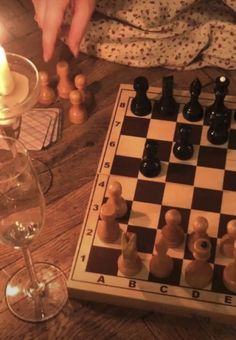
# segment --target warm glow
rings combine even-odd
[[[13,91],[14,87],[14,83],[13,76],[11,73],[7,60],[5,52],[2,46],[0,46],[0,95],[2,96],[10,94]]]
[[[7,286],[6,295],[9,296],[16,296],[19,292],[19,288],[17,286],[13,286],[9,285]]]

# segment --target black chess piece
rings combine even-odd
[[[202,89],[201,83],[197,77],[191,84],[190,88],[190,92],[191,98],[189,102],[184,105],[183,112],[183,116],[184,116],[186,120],[194,122],[199,121],[203,118],[203,108],[198,99],[201,92],[201,87]]]
[[[181,160],[187,160],[191,158],[193,154],[194,151],[193,146],[194,145],[190,144],[189,139],[191,132],[191,126],[187,124],[181,124],[178,131],[178,139],[174,146],[173,151],[175,157]]]
[[[226,122],[225,121],[225,117],[220,114],[215,114],[211,119],[209,128],[207,134],[208,141],[213,144],[218,145],[225,144],[228,139],[228,126]]]
[[[163,77],[162,92],[161,98],[155,102],[154,107],[154,112],[155,112],[163,116],[170,116],[177,115],[178,113],[179,106],[175,99],[173,95],[173,76],[169,76],[167,77]]]
[[[221,76],[216,78],[214,91],[215,93],[215,100],[213,104],[206,108],[205,115],[206,119],[206,123],[210,125],[211,124],[211,120],[216,114],[224,116],[224,119],[225,123],[228,127],[230,126],[231,116],[231,110],[226,107],[224,103],[225,96],[226,96],[228,92],[229,80],[226,76]]]
[[[151,101],[150,100],[147,95],[147,91],[149,87],[147,79],[144,77],[139,77],[135,78],[133,86],[136,93],[135,97],[132,99],[131,104],[131,110],[134,115],[139,116],[145,116],[151,113],[152,109]]]
[[[157,142],[154,140],[148,140],[145,146],[145,150],[143,160],[141,161],[140,168],[140,172],[146,177],[154,177],[158,176],[161,170],[161,164],[159,159],[157,156]]]

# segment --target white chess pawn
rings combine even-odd
[[[211,244],[209,239],[200,238],[195,241],[194,246],[193,252],[194,260],[187,265],[185,269],[185,279],[188,284],[192,287],[200,289],[208,286],[212,279],[213,274],[213,270],[211,266],[207,261],[209,259],[211,252]]]
[[[150,271],[155,277],[160,278],[164,278],[169,277],[171,273],[173,270],[173,259],[167,254],[168,248],[168,246],[164,239],[162,234],[160,234],[160,237],[158,237],[155,247],[157,254],[153,255],[153,256],[150,261]]]
[[[56,97],[55,91],[49,86],[49,77],[48,73],[44,71],[40,71],[39,73],[40,85],[40,92],[39,96],[38,101],[40,104],[48,106],[52,104],[55,101]]]
[[[67,62],[65,61],[59,61],[56,66],[58,78],[59,78],[57,89],[59,97],[63,98],[64,99],[68,99],[69,97],[70,92],[73,90],[73,85],[69,78],[69,66]]]
[[[80,124],[84,123],[87,119],[87,112],[85,107],[82,102],[82,98],[80,92],[77,90],[72,90],[69,95],[69,97],[71,105],[68,113],[70,122],[74,124]]]
[[[119,218],[123,217],[127,212],[128,208],[127,209],[127,204],[125,200],[122,196],[122,188],[121,184],[117,181],[115,181],[111,183],[108,188],[108,202],[115,207],[116,211],[116,217]]]
[[[79,74],[75,76],[74,82],[75,86],[81,94],[82,98],[82,101],[87,109],[91,107],[93,101],[93,97],[91,92],[87,89],[87,85],[86,78],[83,74]]]
[[[100,212],[101,221],[98,222],[97,234],[98,234],[99,239],[103,241],[104,242],[110,243],[114,242],[119,238],[121,234],[121,230],[119,226],[119,224],[115,219],[115,208],[106,203],[102,205]]]
[[[227,289],[229,289],[231,292],[236,293],[236,241],[234,241],[233,255],[234,259],[233,262],[230,263],[226,266],[225,267],[223,273],[223,281]]]
[[[220,242],[220,251],[224,256],[232,258],[234,257],[233,252],[234,254],[234,243],[236,239],[236,219],[231,219],[227,224],[227,232],[222,238]]]
[[[193,222],[193,232],[190,234],[188,242],[188,248],[192,254],[193,252],[193,247],[196,240],[200,238],[209,238],[208,233],[207,235],[208,223],[207,219],[202,216],[198,216]]]
[[[175,248],[181,245],[184,240],[184,234],[181,224],[180,226],[181,220],[181,215],[179,211],[175,209],[171,209],[166,212],[165,217],[166,224],[162,229],[162,234],[169,248]]]
[[[137,250],[136,239],[136,234],[134,233],[127,232],[122,234],[121,243],[121,254],[118,259],[118,268],[121,273],[126,276],[134,276],[140,272],[142,268],[142,263],[141,259],[138,254]]]

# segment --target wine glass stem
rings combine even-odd
[[[27,269],[29,274],[31,285],[30,289],[36,291],[40,289],[41,287],[40,283],[38,281],[35,270],[34,265],[32,258],[31,253],[28,247],[22,247],[22,250]]]

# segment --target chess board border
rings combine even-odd
[[[74,274],[75,268],[77,264],[89,217],[93,204],[97,205],[94,201],[94,196],[99,178],[104,175],[107,179],[106,184],[110,175],[109,171],[104,170],[103,166],[107,156],[108,144],[111,138],[112,128],[117,117],[116,115],[122,94],[122,91],[133,91],[132,85],[128,84],[122,84],[119,89],[113,112],[107,134],[97,171],[90,197],[84,221],[74,258],[71,271],[70,277],[68,281],[69,294],[73,297],[78,297],[82,299],[92,300],[101,302],[112,303],[123,305],[130,307],[139,307],[145,309],[156,309],[154,310],[167,309],[176,310],[174,305],[178,306],[181,298],[181,306],[176,309],[194,314],[198,313],[216,318],[220,316],[222,318],[226,317],[227,321],[234,315],[236,304],[236,297],[225,294],[221,294],[225,300],[224,302],[214,302],[215,307],[214,311],[210,306],[211,302],[198,299],[201,290],[188,287],[189,292],[191,292],[190,297],[180,297],[170,293],[171,301],[168,300],[168,295],[166,291],[166,284],[156,283],[155,292],[137,289],[135,287],[137,280],[134,278],[122,278],[127,282],[127,287],[118,287],[114,284],[108,284],[104,282],[107,280],[107,275],[97,274],[97,282],[92,282],[81,277],[75,279]],[[161,94],[161,88],[154,87],[150,87],[148,93],[150,99],[153,100],[157,98],[157,95]],[[174,90],[174,96],[178,96],[178,98],[184,98],[184,104],[189,96],[189,91],[179,90]],[[199,101],[206,100],[211,104],[214,99],[214,94],[202,93]],[[235,96],[226,96],[228,108],[234,109],[235,101]],[[128,295],[124,298],[123,289],[128,290]],[[115,155],[118,144],[112,146]],[[128,102],[122,109],[128,110]],[[149,296],[148,303],[145,299],[144,295]],[[191,300],[191,306],[184,300]],[[95,237],[96,227],[93,231],[93,238]],[[98,204],[96,211],[99,215],[99,206]],[[122,120],[119,126],[121,130]],[[154,296],[158,295],[158,301]],[[227,315],[224,313],[227,308]],[[157,292],[158,288],[161,292]],[[150,302],[152,300],[155,302]]]

